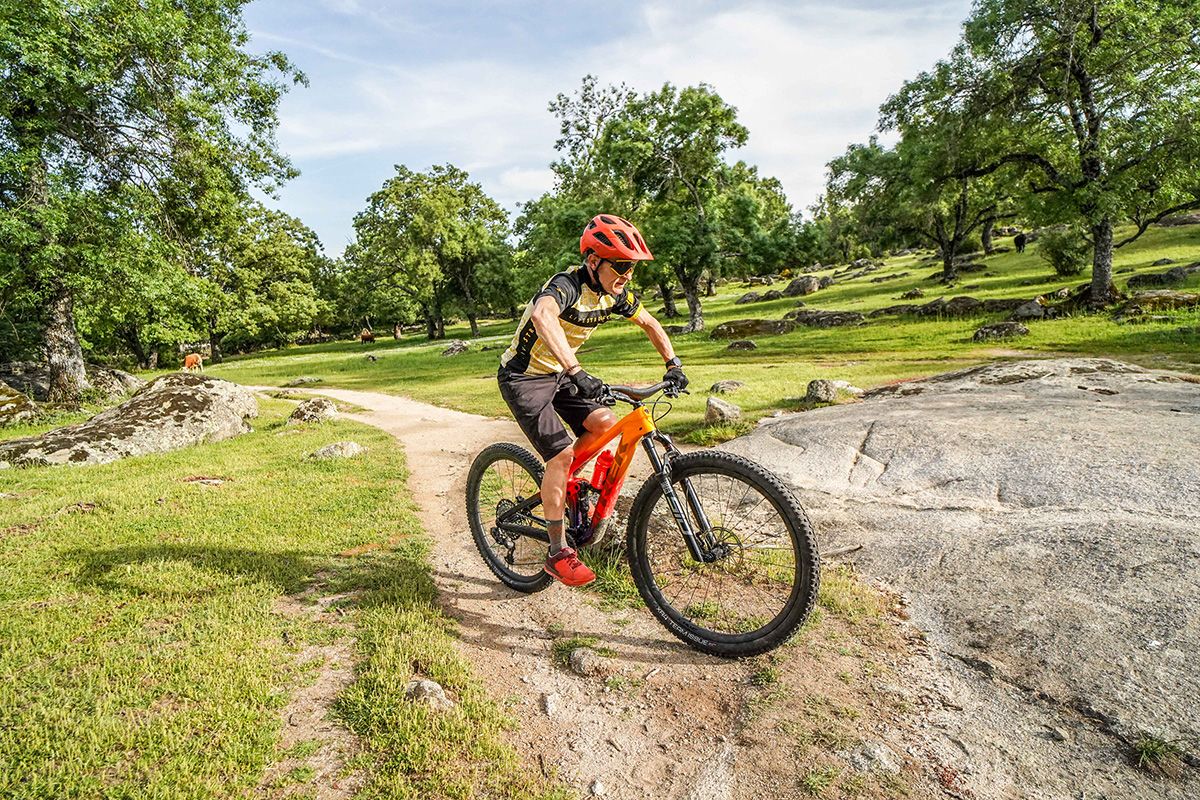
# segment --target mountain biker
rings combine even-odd
[[[498,377],[500,392],[524,433],[546,464],[540,493],[551,542],[544,570],[567,586],[584,586],[596,577],[567,544],[563,520],[566,486],[574,452],[582,452],[618,421],[612,410],[598,401],[605,383],[582,368],[574,354],[594,330],[616,313],[641,327],[666,364],[664,379],[682,391],[689,384],[664,328],[644,307],[628,285],[636,263],[654,258],[635,225],[612,214],[599,214],[588,223],[579,241],[583,264],[552,276],[527,305],[509,348],[502,354]],[[574,443],[564,427],[564,420],[576,436]]]

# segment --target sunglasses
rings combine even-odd
[[[612,269],[619,275],[623,276],[629,273],[639,262],[630,260],[625,260],[617,261],[607,260],[607,262]]]

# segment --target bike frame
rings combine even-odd
[[[568,480],[575,480],[582,468],[614,440],[620,438],[610,467],[601,486],[595,488],[601,493],[591,520],[595,528],[611,513],[632,463],[638,444],[642,444],[661,483],[665,497],[693,558],[700,563],[712,561],[719,557],[713,550],[715,543],[711,534],[711,526],[690,482],[683,481],[684,495],[699,525],[703,546],[671,483],[669,467],[652,444],[655,439],[661,439],[670,453],[673,448],[669,438],[658,432],[651,414],[640,401],[631,401],[634,408],[587,448],[573,457]],[[540,491],[508,511],[496,524],[504,531],[529,537],[548,543],[549,539],[545,531],[536,527],[507,521],[512,516],[523,514],[544,524],[544,520],[529,514],[528,510],[540,504]]]

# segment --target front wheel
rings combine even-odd
[[[473,538],[488,567],[506,585],[521,592],[532,593],[546,588],[553,580],[543,569],[547,546],[534,539],[500,530],[496,518],[539,492],[543,473],[542,464],[532,453],[514,444],[500,443],[488,447],[477,456],[469,472],[466,490],[466,511]],[[545,527],[532,516],[522,516],[513,520],[521,524]],[[527,511],[534,516],[542,514],[540,503]]]
[[[787,640],[807,619],[818,596],[819,560],[813,530],[801,505],[775,475],[746,459],[719,450],[680,455],[672,460],[670,479],[674,493],[701,541],[705,559],[697,562],[688,547],[657,475],[645,482],[631,510],[628,532],[628,548],[633,579],[651,612],[676,636],[697,650],[725,657],[751,656],[773,649]]]

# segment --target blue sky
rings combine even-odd
[[[585,73],[646,92],[670,81],[680,86],[708,82],[736,109],[751,138],[737,155],[780,179],[794,207],[805,210],[821,191],[825,162],[873,133],[879,104],[903,82],[948,53],[958,37],[970,0],[798,2],[521,2],[501,0],[474,2],[382,2],[378,0],[258,0],[245,9],[254,50],[282,49],[308,75],[310,87],[295,87],[281,103],[279,143],[302,173],[269,202],[300,218],[318,233],[329,255],[338,255],[353,236],[352,218],[400,163],[420,171],[446,161],[461,166],[509,210],[549,189],[557,126],[546,105],[558,92],[574,92]]]

